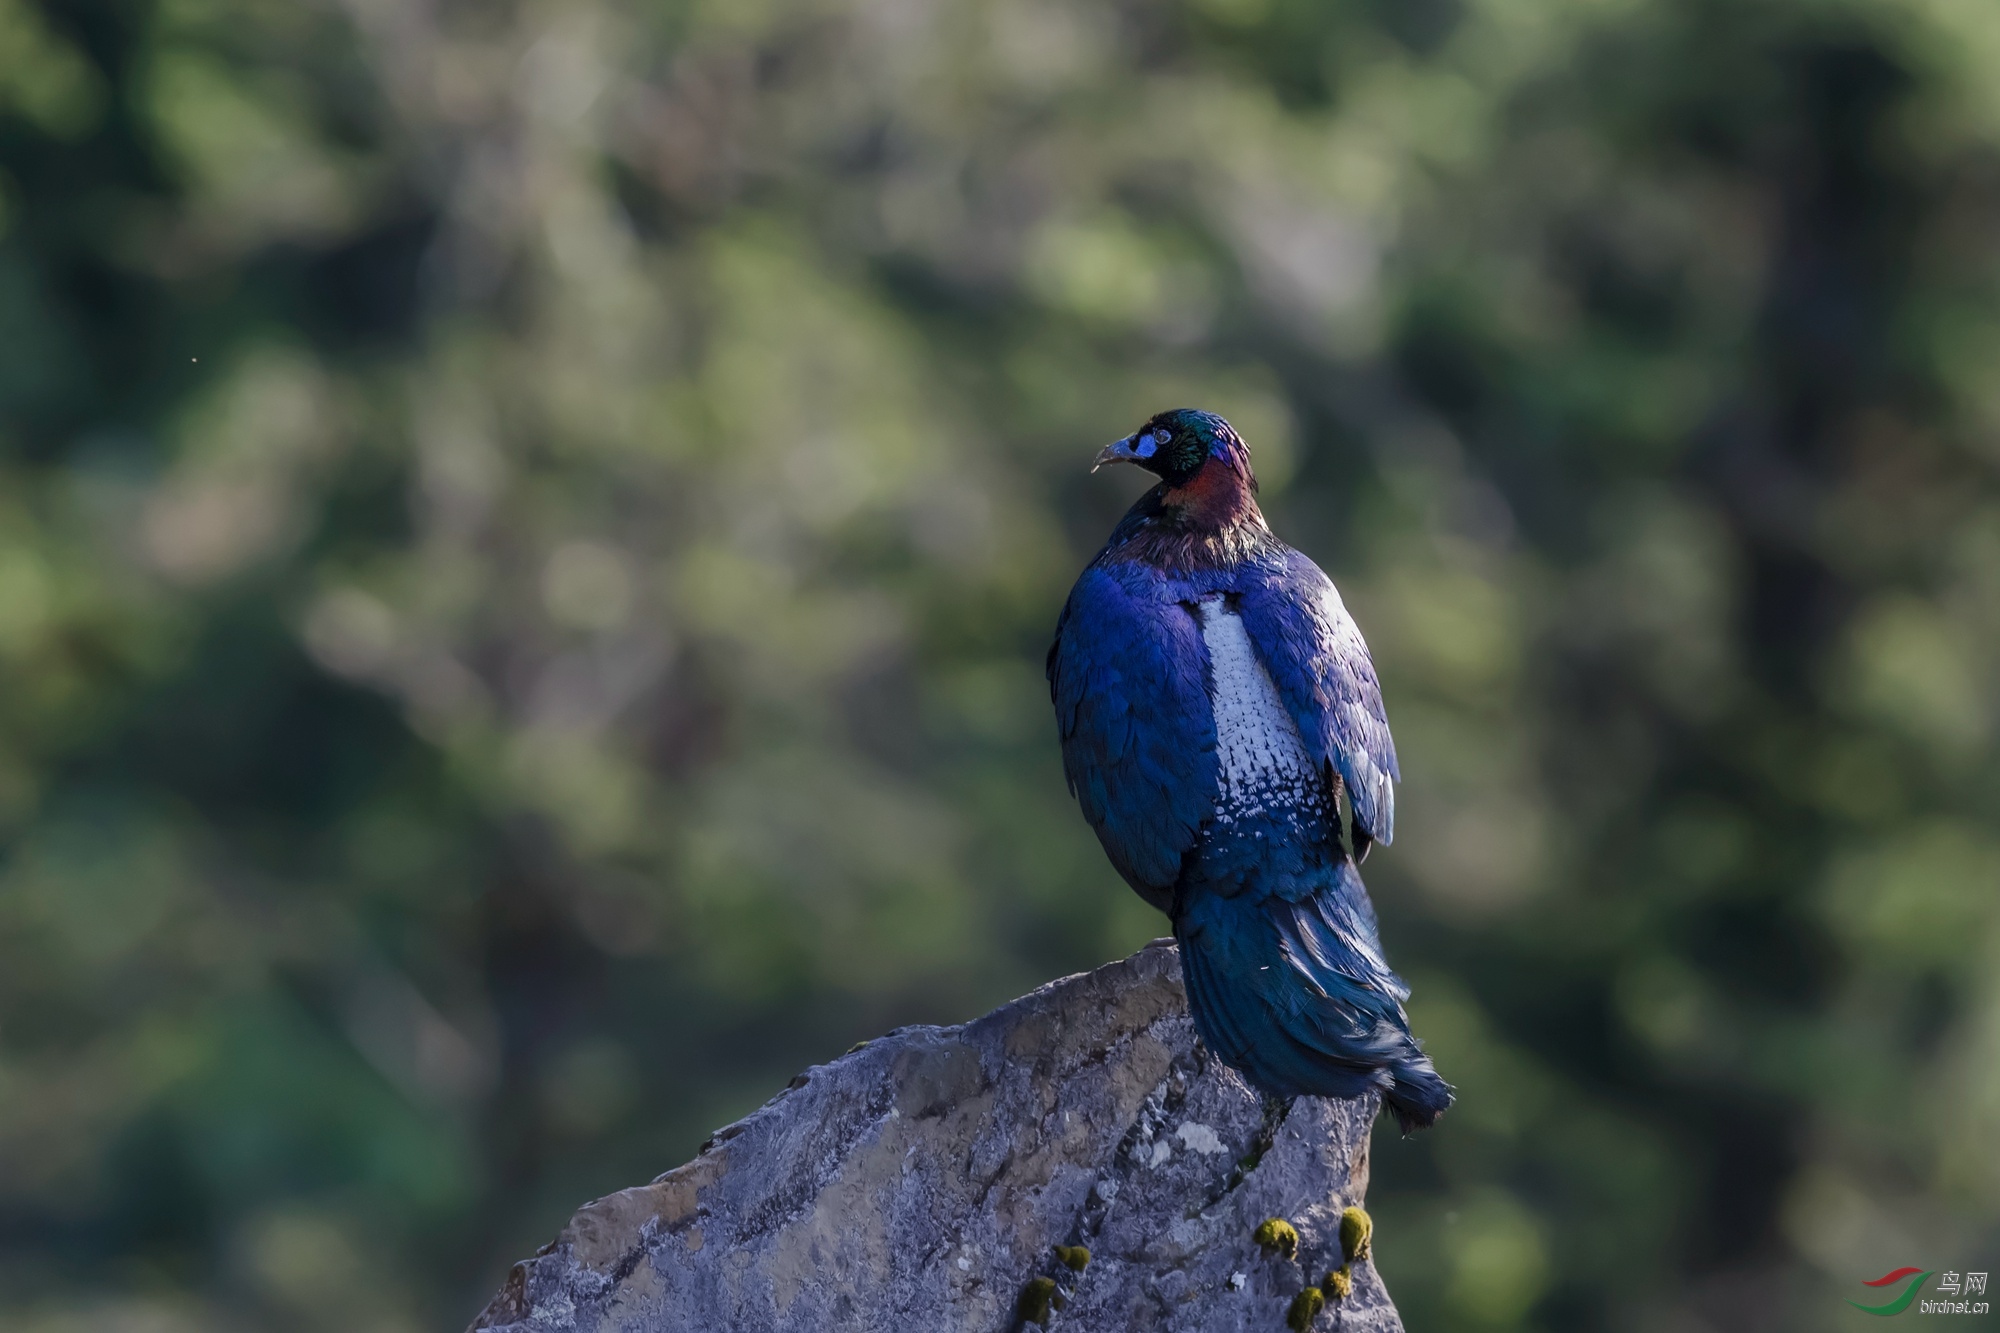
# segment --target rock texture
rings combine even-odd
[[[1172,941],[1159,941],[1124,961],[1060,980],[963,1027],[901,1029],[799,1077],[771,1103],[718,1133],[692,1163],[583,1208],[551,1246],[520,1265],[472,1328],[527,1333],[665,1333],[682,1330],[890,1333],[1016,1330],[1038,1313],[1052,1330],[1284,1330],[1295,1295],[1340,1263],[1339,1212],[1362,1201],[1375,1102],[1305,1099],[1272,1108],[1196,1044]],[[1402,1326],[1370,1261],[1355,1263],[1352,1295],[1327,1304],[1314,1329],[1384,1333]],[[1272,1216],[1289,1219],[1300,1237],[1296,1259],[1259,1248],[1252,1232]],[[1075,1272],[1056,1249],[1087,1246],[1089,1264]]]

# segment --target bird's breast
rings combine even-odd
[[[1214,833],[1246,837],[1322,837],[1328,814],[1325,783],[1308,753],[1299,732],[1248,635],[1240,615],[1218,594],[1194,604],[1210,663],[1210,689],[1217,743],[1218,786]]]

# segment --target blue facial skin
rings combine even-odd
[[[1092,468],[1093,472],[1110,463],[1145,463],[1150,461],[1172,437],[1165,432],[1143,430],[1109,444],[1097,455]]]

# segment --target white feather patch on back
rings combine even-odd
[[[1326,816],[1324,784],[1267,669],[1258,658],[1240,616],[1219,596],[1203,599],[1196,607],[1210,662],[1219,777],[1217,821],[1224,826],[1252,816],[1272,814],[1306,823]]]

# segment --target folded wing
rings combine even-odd
[[[1213,715],[1205,684],[1206,652],[1196,620],[1147,570],[1112,566],[1086,570],[1065,606],[1047,662],[1068,784],[1118,872],[1145,898],[1168,911],[1182,858],[1213,811],[1217,781]]]
[[[1307,556],[1291,550],[1282,565],[1241,587],[1238,605],[1247,630],[1315,762],[1333,767],[1345,783],[1357,822],[1369,839],[1386,844],[1393,840],[1394,783],[1400,776],[1377,675],[1364,640],[1331,581]]]

